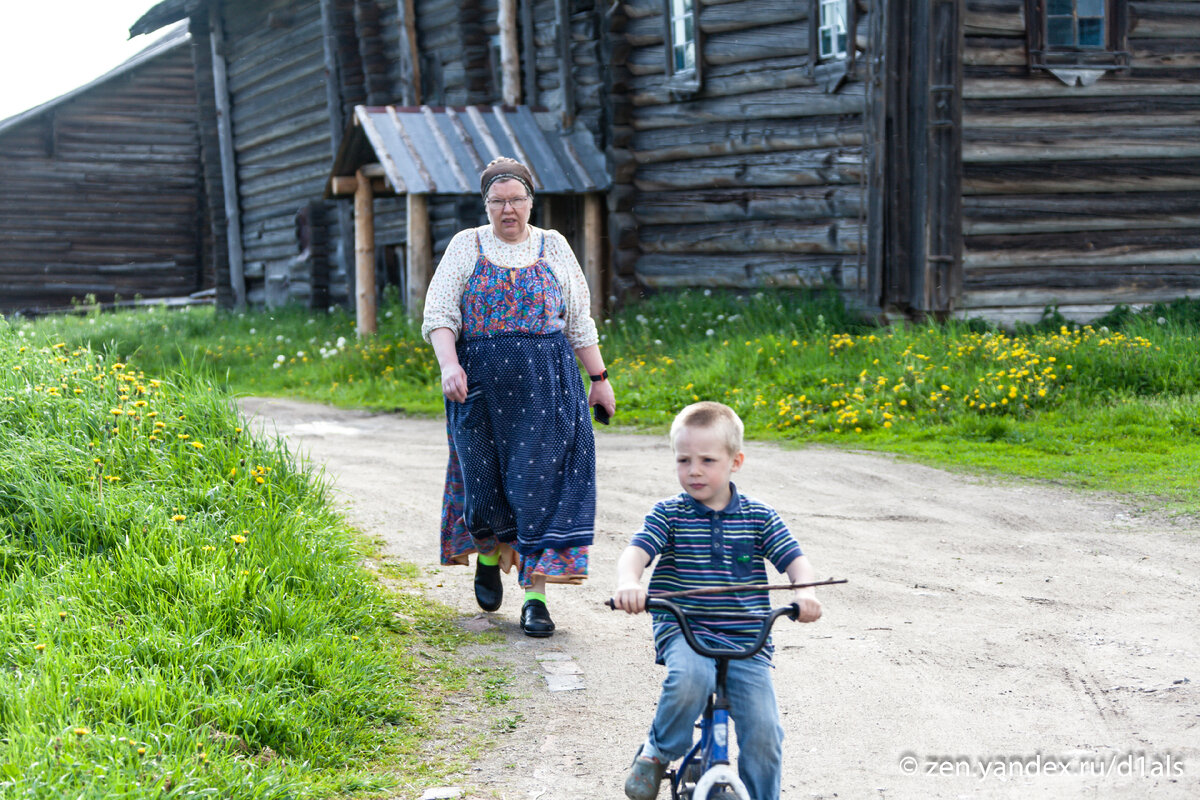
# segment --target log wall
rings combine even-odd
[[[0,311],[35,310],[64,307],[93,293],[99,301],[184,295],[213,285],[204,271],[205,236],[212,237],[207,221],[196,124],[196,95],[191,46],[187,41],[2,133],[0,142]]]
[[[328,275],[319,277],[328,287],[313,286],[313,260],[301,258],[296,233],[296,215],[308,202],[322,198],[331,158],[322,21],[318,0],[273,0],[261,3],[225,3],[224,10],[227,66],[240,205],[248,300],[256,305],[265,302],[268,280],[287,298],[306,303],[314,292],[327,289],[330,302],[347,303],[351,282],[341,259],[328,262]],[[336,213],[315,214],[323,226],[319,241],[338,242],[341,234]]]
[[[965,17],[963,151],[964,313],[1008,319],[1036,319],[1046,305],[1059,305],[1078,316],[1105,311],[1118,303],[1142,303],[1200,294],[1200,23],[1200,3],[1182,1],[1130,2],[1130,70],[1106,75],[1089,87],[1067,86],[1048,72],[1027,68],[1024,5],[1021,0],[967,0]]]
[[[609,198],[609,232],[617,268],[615,287],[716,286],[733,287],[843,285],[855,281],[864,248],[864,129],[865,93],[860,71],[851,73],[837,92],[826,92],[810,74],[808,3],[791,0],[698,0],[702,85],[697,93],[680,97],[665,85],[664,4],[661,0],[625,0],[612,16],[611,72],[612,92],[627,99],[612,102],[611,152],[616,184]],[[869,22],[860,15],[858,26],[860,42]]]

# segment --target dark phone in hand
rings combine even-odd
[[[610,421],[610,417],[605,408],[601,405],[598,404],[593,406],[594,416],[595,420],[601,424],[608,425]]]

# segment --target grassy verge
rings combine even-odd
[[[258,441],[243,432],[228,397],[204,379],[156,378],[131,365],[83,348],[21,335],[0,319],[0,604],[0,798],[298,798],[426,785],[462,768],[467,754],[447,755],[430,748],[443,733],[435,723],[440,700],[497,679],[485,668],[452,659],[454,647],[472,638],[418,594],[385,592],[362,567],[363,546],[330,509],[325,487],[279,446]]]
[[[741,294],[693,291],[654,297],[621,312],[601,325],[602,345],[618,394],[618,424],[661,432],[679,407],[700,398],[726,401],[741,413],[751,437],[796,442],[818,442],[901,453],[925,462],[1056,481],[1073,487],[1124,492],[1151,506],[1185,514],[1200,511],[1200,484],[1194,474],[1200,428],[1200,361],[1194,357],[1200,328],[1200,303],[1184,301],[1135,312],[1120,307],[1091,326],[1072,325],[1049,314],[1043,324],[1011,332],[972,322],[874,328],[852,317],[833,296],[792,292]],[[48,336],[71,345],[87,343],[161,374],[184,366],[238,392],[296,396],[336,404],[428,414],[441,414],[436,364],[416,325],[393,304],[385,304],[378,336],[359,343],[349,314],[324,315],[296,309],[219,316],[210,309],[181,313],[162,310],[48,319],[22,328],[29,336]]]

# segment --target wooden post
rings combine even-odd
[[[518,39],[517,8],[517,0],[498,0],[498,21],[500,48],[502,92],[502,102],[506,105],[515,106],[521,103],[521,82]]]
[[[414,0],[397,0],[397,20],[400,31],[399,42],[400,90],[402,103],[406,106],[416,106],[422,104],[421,85],[421,67],[419,57],[420,51],[417,45],[416,26],[417,25]]]
[[[244,309],[247,302],[236,168],[231,120],[231,105],[226,73],[224,33],[220,13],[220,4],[214,2],[210,9],[210,36],[215,98],[218,128],[219,147],[228,238],[230,281],[236,311]]]
[[[574,124],[576,111],[573,72],[574,64],[571,53],[570,0],[555,0],[556,42],[556,53],[558,64],[558,76],[562,94],[561,116],[563,127],[569,130]],[[697,52],[697,61],[699,61],[699,52]]]
[[[406,197],[407,225],[406,259],[406,309],[411,316],[415,317],[422,313],[425,296],[433,272],[432,255],[432,243],[430,233],[427,196],[409,193]]]
[[[341,98],[342,74],[337,55],[337,39],[334,0],[320,0],[323,41],[323,54],[325,70],[326,104],[328,110],[331,151],[332,159],[337,158],[345,131],[346,117]],[[349,203],[340,202],[335,204],[340,246],[331,248],[334,252],[325,258],[329,261],[337,260],[337,266],[349,281],[354,274],[350,264],[350,253],[354,244],[352,209]],[[315,264],[309,306],[322,308],[328,305],[329,293],[328,264],[324,269],[324,286],[318,287]]]
[[[583,270],[589,287],[591,302],[591,313],[594,319],[602,312],[605,298],[602,237],[602,229],[604,224],[601,197],[599,193],[592,192],[584,195],[583,244]]]
[[[356,303],[357,333],[359,338],[376,333],[375,263],[374,248],[373,190],[370,179],[359,169],[356,174],[356,184],[354,198],[355,223]]]

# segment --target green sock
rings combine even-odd
[[[494,566],[499,564],[500,559],[498,553],[490,554],[478,554],[478,563],[488,566]]]
[[[525,593],[525,601],[527,602],[531,600],[538,600],[545,604],[547,600],[546,595],[543,593],[527,590]]]

